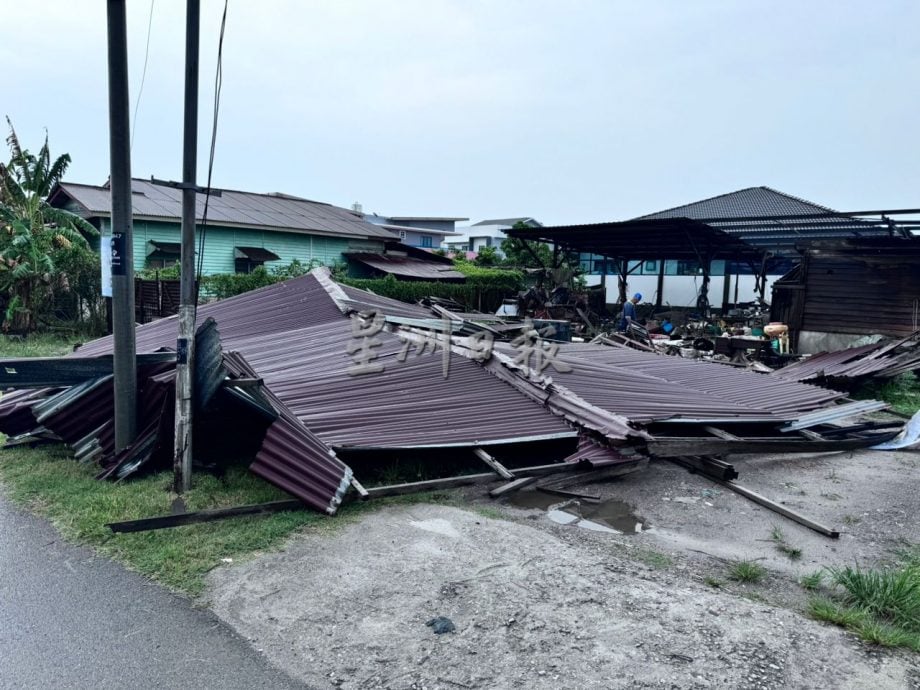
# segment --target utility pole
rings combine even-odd
[[[137,384],[132,229],[132,194],[131,185],[129,104],[127,56],[126,0],[107,0],[109,124],[110,142],[110,178],[112,241],[111,258],[113,305],[115,439],[116,451],[121,451],[134,442],[136,435]]]
[[[196,196],[199,50],[200,0],[187,0],[183,156],[181,242],[179,329],[177,347],[176,410],[174,461],[174,491],[181,494],[190,490],[192,467],[192,393],[192,378],[194,355],[194,341],[196,314],[195,261]]]

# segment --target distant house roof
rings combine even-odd
[[[787,194],[766,186],[747,188],[658,212],[638,217],[635,221],[685,218],[702,222],[754,245],[789,245],[799,241],[831,237],[864,236],[882,236],[890,234],[890,229],[877,223],[858,219],[821,205]]]
[[[397,225],[382,223],[377,226],[390,230],[391,234],[411,231],[425,234],[456,235],[461,234],[456,231],[422,227],[416,227],[401,225]]]
[[[466,221],[470,218],[462,217],[447,217],[425,216],[420,216],[416,217],[410,216],[387,216],[386,219],[393,221],[436,221],[440,222],[461,221]]]
[[[470,227],[490,225],[496,225],[512,227],[521,221],[531,227],[542,227],[542,224],[538,221],[529,217],[521,217],[519,218],[491,219],[483,220],[473,224]]]
[[[381,227],[365,221],[360,214],[347,209],[279,193],[261,194],[231,190],[221,190],[221,196],[210,196],[207,221],[211,224],[344,237],[393,239],[393,233]],[[181,217],[181,190],[153,184],[149,181],[135,178],[132,182],[132,198],[133,214],[137,218],[171,221],[178,221]],[[58,185],[49,198],[53,205],[65,198],[72,200],[77,206],[75,211],[86,217],[108,217],[111,212],[109,187],[64,182]],[[200,221],[204,208],[204,196],[198,194],[196,216]]]

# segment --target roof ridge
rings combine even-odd
[[[757,189],[770,189],[769,187],[763,186],[752,186],[716,195],[688,203],[680,204],[664,209],[646,214],[630,219],[631,220],[638,220],[666,213],[687,207],[712,201],[729,196]]]
[[[767,185],[759,185],[744,188],[672,207],[633,218],[630,220],[640,220],[659,216],[690,207],[693,207],[718,200],[756,190],[762,190],[805,205],[812,207],[825,213],[835,214],[841,217],[853,218],[847,214],[809,200],[786,193]]]
[[[789,194],[768,186],[762,186],[761,188],[790,199],[802,203],[819,208],[823,211],[840,215],[840,216],[851,217],[847,214],[826,206],[808,200],[794,195]]]

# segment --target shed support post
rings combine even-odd
[[[619,293],[618,298],[618,303],[622,305],[627,301],[627,291],[626,291],[628,276],[628,262],[625,258],[618,261],[619,272],[618,281],[618,289]]]
[[[657,280],[657,288],[655,306],[656,311],[661,310],[663,303],[663,294],[665,270],[665,260],[661,259],[659,262],[659,268]]]

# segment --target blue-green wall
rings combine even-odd
[[[204,275],[235,272],[234,248],[238,246],[266,248],[281,257],[278,261],[266,263],[266,267],[284,266],[296,259],[306,264],[314,259],[326,265],[345,260],[341,253],[351,251],[383,251],[383,243],[371,240],[355,240],[289,232],[252,230],[208,225],[206,233],[203,268]],[[145,268],[145,260],[149,250],[148,241],[180,242],[180,224],[172,222],[135,220],[133,226],[133,246],[135,271]],[[102,232],[108,235],[110,227],[108,219],[102,219]],[[198,237],[196,233],[196,248],[198,245]]]

